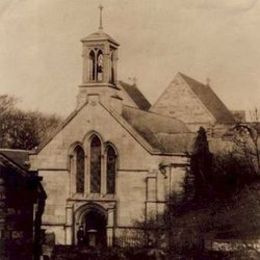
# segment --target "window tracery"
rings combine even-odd
[[[100,193],[101,189],[101,144],[100,139],[96,136],[94,136],[91,141],[90,150],[90,189],[91,193]]]
[[[107,176],[106,174],[107,181],[106,179],[107,185],[107,193],[110,194],[114,194],[115,192],[115,184],[116,170],[116,166],[117,156],[115,152],[115,151],[112,146],[108,146],[107,149],[107,163]]]
[[[72,149],[73,153],[70,157],[71,163],[71,170],[73,178],[73,186],[72,190],[77,193],[81,194],[90,193],[114,194],[116,187],[116,176],[118,156],[115,148],[111,143],[107,143],[103,144],[102,140],[96,135],[92,135],[87,146],[87,151],[86,154],[81,144],[77,144],[75,148]],[[103,153],[103,148],[104,150],[104,156]]]
[[[88,67],[89,73],[88,73],[90,82],[91,81],[103,81],[104,67],[104,57],[103,52],[101,49],[95,48],[96,49],[91,49],[89,53],[89,63]]]
[[[79,146],[77,146],[74,151],[75,152],[76,162],[76,192],[79,193],[84,193],[84,189],[85,173],[85,154],[83,149]]]

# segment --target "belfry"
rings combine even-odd
[[[103,95],[107,94],[114,95],[117,88],[118,90],[117,71],[118,49],[119,45],[112,37],[103,31],[102,15],[102,11],[103,7],[100,5],[100,19],[99,30],[89,35],[81,40],[83,47],[82,58],[83,56],[83,71],[82,84],[78,87],[80,88],[79,95],[80,101],[85,100],[86,95],[95,93]]]

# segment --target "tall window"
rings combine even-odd
[[[103,81],[104,63],[104,56],[102,50],[98,49],[99,48],[95,48],[89,52],[88,64],[89,74],[89,80],[92,81]]]
[[[101,189],[101,144],[100,139],[96,136],[94,136],[91,141],[90,161],[90,179],[91,179],[90,191],[93,193],[100,193]]]
[[[99,50],[97,56],[97,79],[98,81],[102,81],[103,79],[103,54],[101,50]]]
[[[91,80],[95,80],[95,66],[96,68],[95,61],[95,54],[93,50],[91,50],[91,52],[89,54],[89,79]]]
[[[85,163],[84,164],[85,157],[84,150],[79,146],[78,145],[75,149],[76,163],[76,192],[79,193],[84,193],[84,181]]]
[[[113,148],[114,147],[108,146],[107,151],[107,193],[112,194],[116,193],[115,192],[115,184],[116,170],[116,166],[117,156]]]

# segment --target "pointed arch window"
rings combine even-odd
[[[77,146],[74,151],[76,159],[76,192],[79,193],[84,193],[84,186],[85,176],[84,178],[85,170],[85,154],[83,148],[79,146]]]
[[[95,53],[92,49],[89,54],[89,79],[93,81],[94,79],[95,81],[95,69],[96,65],[95,60]]]
[[[90,50],[88,58],[88,77],[90,81],[103,81],[104,69],[104,57],[103,52],[101,49],[95,48],[91,50]]]
[[[90,191],[93,193],[100,193],[101,189],[101,143],[100,139],[96,136],[95,136],[91,139],[90,150]]]
[[[97,79],[98,81],[102,81],[103,79],[103,62],[104,56],[103,58],[103,53],[100,49],[97,54]]]
[[[117,157],[116,153],[112,146],[109,145],[107,148],[107,161],[106,165],[107,173],[107,181],[106,179],[107,185],[107,193],[110,194],[114,194],[115,192],[115,183],[116,173]]]

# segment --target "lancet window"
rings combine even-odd
[[[90,189],[91,193],[100,193],[101,189],[101,143],[100,139],[96,136],[93,136],[91,141],[90,150]]]
[[[96,81],[101,82],[103,81],[104,71],[104,58],[103,51],[100,49],[95,48],[89,51],[89,63],[88,67],[89,71],[89,80],[92,81]]]
[[[84,193],[84,189],[85,171],[85,154],[83,149],[79,146],[77,146],[74,151],[76,164],[76,192],[79,193]]]
[[[107,176],[106,175],[107,181],[106,179],[107,185],[107,193],[112,194],[116,193],[115,192],[115,182],[116,172],[117,160],[117,156],[115,151],[113,147],[109,145],[107,148],[106,164]]]

